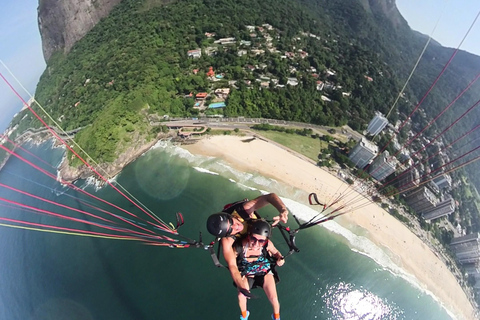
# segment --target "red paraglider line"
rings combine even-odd
[[[15,94],[23,103],[34,115],[49,131],[49,132],[61,142],[79,159],[93,172],[96,174],[105,182],[126,199],[142,211],[148,216],[158,223],[164,226],[159,226],[167,232],[174,233],[176,231],[171,230],[155,217],[153,216],[135,202],[128,197],[97,171],[89,164],[77,153],[47,124],[25,101],[13,87],[3,75],[0,71],[0,76],[6,83]]]
[[[15,147],[20,149],[36,159],[54,169],[56,168],[49,163],[37,156],[28,150],[19,145],[12,140],[7,137],[9,136],[4,135],[0,135],[2,137],[5,139]]]
[[[110,205],[115,208],[132,216],[138,218],[137,216],[120,207],[113,204],[107,201],[93,195],[74,185],[75,184],[65,182],[68,186],[75,190],[83,193],[95,199]],[[41,168],[37,166],[31,162],[5,147],[0,144],[0,148],[8,152],[19,159],[24,162],[45,174],[56,181],[56,176]],[[154,232],[139,226],[125,219],[120,216],[114,215],[117,218],[129,224],[148,232],[154,234]]]

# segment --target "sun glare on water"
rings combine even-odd
[[[391,305],[376,295],[362,288],[358,289],[354,285],[343,282],[339,283],[329,287],[323,295],[323,299],[327,307],[337,319],[353,320],[362,319],[376,320],[379,319],[389,319],[387,320],[399,319],[401,312],[397,307]]]

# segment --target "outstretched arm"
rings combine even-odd
[[[236,285],[240,289],[246,289],[248,292],[248,286],[245,286],[245,282],[242,281],[242,277],[238,269],[236,261],[236,255],[232,246],[235,239],[229,238],[222,238],[221,242],[223,255],[229,270],[232,278]]]
[[[245,203],[243,206],[245,210],[248,214],[252,214],[254,211],[264,207],[269,204],[273,205],[278,211],[279,215],[273,218],[274,222],[271,226],[274,226],[280,222],[286,223],[288,220],[288,211],[285,205],[281,199],[274,193],[263,195],[256,198]]]
[[[276,248],[272,242],[273,241],[269,241],[268,243],[267,250],[269,251],[270,255],[276,259],[276,262],[277,266],[281,267],[284,263],[285,261],[283,256],[277,248],[276,250]]]

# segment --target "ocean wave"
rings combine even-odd
[[[93,187],[95,191],[96,192],[108,185],[113,184],[111,185],[115,185],[120,174],[120,173],[115,176],[107,180],[109,182],[107,183],[103,180],[93,176],[91,176],[83,180],[79,180],[80,182],[75,182],[75,184],[78,183],[81,185],[77,186],[83,190],[84,190],[89,187]]]
[[[205,173],[213,175],[219,175],[219,173],[211,171],[210,170],[199,167],[194,167],[192,168],[199,172]]]

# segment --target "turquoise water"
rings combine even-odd
[[[0,319],[238,319],[239,313],[234,287],[227,271],[214,266],[208,253],[202,249],[173,249],[145,245],[141,243],[53,234],[0,227],[0,273],[2,286],[0,292]],[[364,238],[354,234],[334,223],[301,231],[297,237],[297,244],[301,251],[289,257],[285,265],[278,270],[282,281],[277,286],[283,319],[451,319],[448,313],[430,296],[388,259],[388,255]],[[192,156],[186,151],[164,143],[126,167],[116,180],[165,221],[175,221],[175,212],[182,212],[187,223],[180,229],[182,235],[196,239],[203,233],[205,242],[212,240],[206,233],[205,220],[208,215],[221,209],[224,204],[247,197],[254,198],[264,191],[273,191],[282,196],[291,212],[301,217],[311,215],[313,209],[305,205],[306,193],[264,177],[236,171],[218,159]],[[0,173],[0,182],[56,201],[87,210],[88,206],[76,199],[86,197],[66,188],[16,159],[12,157]],[[82,227],[79,223],[64,221],[1,206],[1,216],[26,219],[63,226]],[[77,183],[100,197],[139,214],[138,210],[109,187],[98,189],[84,181]],[[270,318],[271,308],[263,292],[256,290],[259,299],[249,300],[250,320]],[[62,157],[62,149],[51,149],[49,144],[29,148],[43,159],[56,166]],[[6,198],[51,210],[54,206],[0,188],[0,196]],[[282,252],[288,251],[279,234],[275,234],[273,240]],[[263,216],[271,217],[277,214],[273,208],[261,210]],[[296,227],[291,218],[291,226]]]

